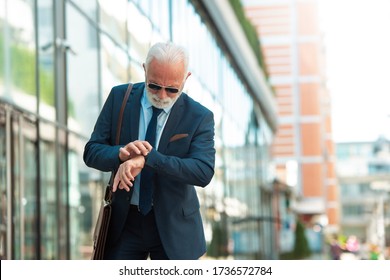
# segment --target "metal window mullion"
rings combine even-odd
[[[6,227],[6,259],[12,259],[12,248],[15,246],[12,246],[12,191],[11,186],[12,182],[11,178],[12,174],[11,167],[11,152],[12,154],[11,145],[11,135],[12,131],[11,126],[11,110],[9,106],[6,106],[6,167],[7,165],[6,172],[6,189],[7,213],[6,220],[7,218]]]
[[[20,114],[18,117],[18,122],[19,130],[18,128],[19,148],[19,183],[20,187],[19,196],[20,218],[20,255],[22,260],[26,259],[25,258],[25,213],[24,209],[25,195],[25,187],[24,180],[25,182],[24,153],[24,142],[22,130],[23,124],[23,115]]]

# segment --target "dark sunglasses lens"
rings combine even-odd
[[[179,90],[175,88],[166,88],[166,90],[170,93],[174,93],[172,94],[178,93]]]
[[[148,86],[150,89],[158,91],[162,89],[162,87],[158,85],[151,83],[149,83]],[[166,91],[173,94],[178,93],[179,89],[174,88],[170,88],[169,87],[165,88]]]
[[[148,87],[153,90],[161,90],[162,87],[155,84],[150,83],[149,85],[148,83]]]

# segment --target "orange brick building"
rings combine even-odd
[[[273,144],[273,154],[278,178],[294,188],[297,195],[295,210],[305,221],[325,225],[327,230],[338,231],[339,217],[338,188],[335,172],[335,152],[332,137],[330,102],[330,97],[325,87],[325,66],[323,42],[319,24],[317,0],[281,0],[277,1],[263,0],[243,0],[242,2],[248,17],[256,28],[258,32],[269,76],[269,80],[275,92],[278,106],[279,124],[278,131]]]

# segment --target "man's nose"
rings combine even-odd
[[[168,97],[168,93],[165,88],[161,88],[163,89],[160,89],[157,93],[160,99],[164,99]]]

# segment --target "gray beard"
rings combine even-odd
[[[183,92],[178,92],[173,98],[169,97],[163,100],[160,99],[157,95],[152,93],[148,90],[146,90],[148,100],[153,106],[160,109],[164,109],[169,107],[173,105],[180,96],[182,93]]]

